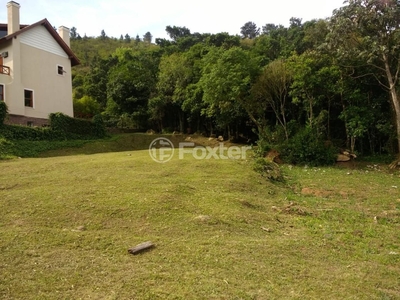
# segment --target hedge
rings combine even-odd
[[[53,130],[57,132],[63,132],[67,138],[86,137],[94,137],[99,138],[104,137],[106,133],[103,120],[101,115],[94,116],[92,121],[88,120],[72,118],[62,113],[53,113],[49,115],[50,127]]]
[[[5,124],[0,127],[0,137],[3,137],[9,140],[26,140],[30,141],[51,140],[61,140],[84,139],[90,139],[103,138],[106,134],[103,120],[100,115],[94,117],[92,121],[89,120],[75,119],[61,113],[54,113],[49,115],[50,127],[31,127],[19,125],[7,125]]]
[[[8,110],[7,106],[5,102],[0,100],[0,127],[2,126],[6,117]]]

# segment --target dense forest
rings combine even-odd
[[[400,1],[386,0],[348,0],[345,7],[335,10],[330,18],[303,22],[298,18],[291,18],[289,27],[267,23],[260,28],[251,21],[241,27],[241,35],[193,33],[187,27],[167,26],[166,31],[171,39],[154,39],[149,31],[142,37],[131,38],[127,33],[118,38],[108,37],[104,29],[98,37],[80,37],[77,28],[71,28],[71,47],[82,63],[73,72],[74,111],[77,117],[88,118],[100,113],[108,126],[162,132],[202,133],[206,135],[219,134],[231,139],[253,139],[263,143],[265,147],[287,149],[291,146],[302,147],[313,144],[346,149],[365,155],[397,153],[400,147],[400,102],[398,96],[400,61]]]

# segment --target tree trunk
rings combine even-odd
[[[180,111],[178,114],[179,120],[179,131],[180,133],[184,133],[184,112]]]
[[[400,153],[400,104],[396,89],[396,83],[395,83],[391,72],[389,63],[388,59],[385,54],[384,56],[385,68],[386,72],[387,80],[388,78],[389,88],[391,98],[395,112],[396,124],[397,134],[398,150]]]
[[[398,151],[400,152],[400,104],[397,93],[395,87],[394,87],[392,88],[391,89],[391,95],[395,111],[396,122],[397,132]]]

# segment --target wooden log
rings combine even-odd
[[[128,252],[134,255],[135,255],[148,250],[155,247],[155,244],[150,241],[148,241],[143,243],[142,243],[132,248],[128,249]]]
[[[400,167],[400,158],[399,158],[393,162],[389,165],[389,168],[392,170],[398,168],[396,167]]]
[[[338,154],[337,157],[336,161],[339,162],[346,162],[351,160],[351,157],[343,154]]]

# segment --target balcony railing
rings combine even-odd
[[[0,65],[0,74],[10,75],[10,67],[2,65]]]

